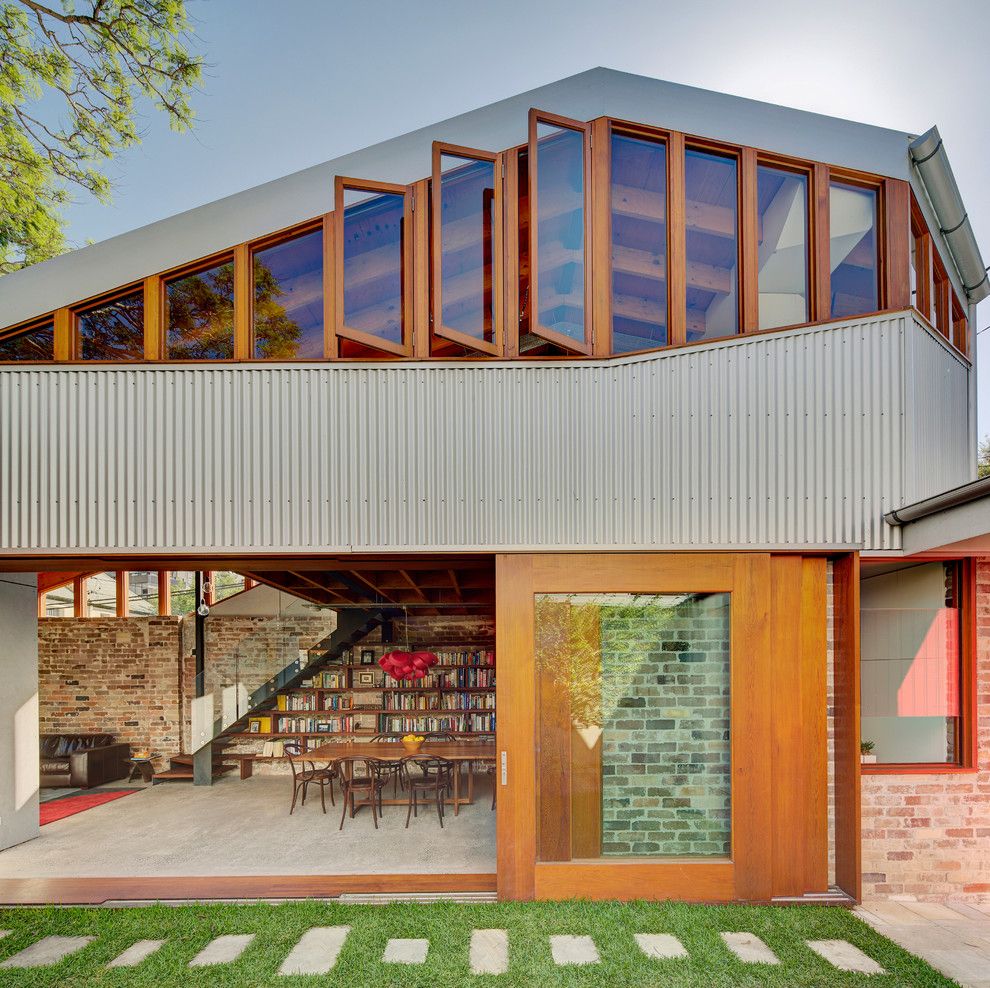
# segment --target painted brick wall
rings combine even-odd
[[[728,600],[724,594],[682,603],[665,614],[662,628],[657,628],[657,609],[634,606],[603,610],[600,627],[603,680],[602,815],[602,852],[607,855],[670,854],[714,856],[730,853]]]
[[[864,775],[862,788],[863,864],[864,898],[914,897],[926,900],[969,898],[990,902],[990,556],[977,560],[977,680],[979,759],[977,772],[954,774]]]

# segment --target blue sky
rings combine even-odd
[[[990,129],[983,122],[990,81],[987,6],[975,0],[941,0],[937,3],[835,0],[831,3],[633,0],[500,0],[486,4],[471,0],[189,0],[198,49],[210,64],[194,101],[198,122],[193,134],[176,135],[154,114],[143,119],[143,145],[117,159],[109,170],[116,183],[112,206],[82,200],[68,209],[69,234],[74,242],[97,241],[389,137],[597,65],[629,71],[918,133],[938,123],[985,257],[990,258]],[[980,434],[990,433],[990,331],[978,336],[981,385]],[[990,324],[990,305],[983,303],[978,327]]]

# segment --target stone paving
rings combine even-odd
[[[351,930],[349,926],[312,928],[304,933],[278,969],[280,975],[325,975],[334,967]],[[0,968],[38,968],[56,964],[89,945],[95,937],[48,936],[1,962]],[[505,974],[509,968],[509,936],[507,930],[472,931],[469,957],[471,974],[495,976]],[[839,970],[871,974],[884,974],[883,968],[853,945],[841,940],[807,941],[808,947]],[[554,963],[559,966],[589,966],[602,962],[594,937],[586,935],[549,935],[548,942]],[[190,967],[222,965],[236,961],[253,943],[255,934],[230,934],[217,937],[204,946],[189,963]],[[780,964],[779,959],[759,937],[744,931],[733,931],[720,934],[727,949],[745,964]],[[635,942],[642,953],[654,960],[688,959],[689,954],[683,944],[672,934],[636,933]],[[418,965],[426,962],[430,945],[429,939],[393,938],[387,942],[382,958],[384,963]],[[140,940],[107,964],[107,968],[134,968],[165,945],[165,940]],[[972,982],[980,988],[990,988],[988,982]]]
[[[922,959],[965,988],[990,988],[990,904],[938,903],[903,901],[866,902],[855,910],[856,915],[880,933]]]

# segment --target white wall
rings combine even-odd
[[[38,787],[39,777],[37,574],[0,572],[0,850],[36,837],[39,833]]]

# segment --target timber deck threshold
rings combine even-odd
[[[403,894],[428,893],[496,892],[496,877],[494,873],[476,874],[413,874],[318,876],[205,876],[32,878],[0,879],[0,906],[51,905],[96,905],[111,901],[166,900],[332,898],[345,894]]]

